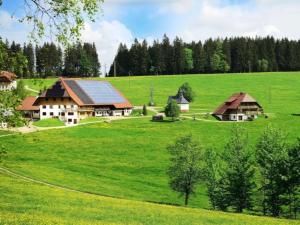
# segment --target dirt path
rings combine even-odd
[[[0,168],[0,173],[10,175],[8,176],[16,177],[25,181],[34,183],[39,184],[46,185],[46,186],[67,191],[71,191],[76,193],[87,194],[85,195],[95,196],[108,197],[113,198],[113,197],[101,195],[99,194],[87,192],[82,191],[71,188],[66,187],[64,186],[56,185],[46,182],[35,179],[22,175],[19,174],[11,171],[5,168],[1,167]]]
[[[26,84],[25,89],[27,90],[35,93],[39,93],[39,91],[29,88]]]

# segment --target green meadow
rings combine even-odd
[[[106,197],[96,196],[69,191],[37,184],[14,177],[11,177],[0,173],[0,178],[1,182],[0,189],[1,193],[0,198],[0,224],[27,225],[56,224],[62,225],[67,224],[74,224],[78,225],[89,224],[105,224],[111,225],[130,224],[134,225],[147,224],[155,225],[159,224],[186,225],[234,224],[239,225],[263,225],[267,224],[282,225],[297,225],[297,221],[284,220],[236,214],[216,212],[200,209],[195,209],[154,204],[150,203]]]
[[[8,154],[1,166],[17,173],[34,179],[77,190],[105,196],[115,197],[134,201],[121,200],[101,197],[97,198],[82,196],[76,193],[67,193],[39,185],[25,183],[13,177],[2,176],[0,202],[6,202],[0,209],[7,221],[11,221],[23,212],[28,212],[28,219],[36,208],[38,212],[37,220],[45,217],[54,221],[62,219],[62,223],[76,221],[91,222],[95,221],[115,223],[120,222],[138,224],[260,224],[259,218],[244,215],[226,214],[201,210],[149,204],[139,201],[179,205],[183,205],[183,199],[169,188],[166,172],[169,162],[166,146],[173,143],[175,139],[183,135],[190,134],[201,143],[204,148],[211,147],[220,152],[228,139],[233,122],[220,122],[211,117],[205,119],[205,114],[211,112],[232,94],[241,91],[250,93],[263,107],[269,118],[262,117],[252,122],[238,123],[247,130],[250,144],[254,147],[259,135],[267,125],[271,124],[286,131],[288,141],[293,143],[300,134],[300,73],[263,73],[261,74],[195,75],[143,77],[107,78],[135,105],[140,106],[149,102],[150,88],[154,88],[154,101],[160,109],[164,107],[169,95],[174,95],[181,84],[188,81],[197,95],[196,100],[190,105],[191,111],[185,114],[181,121],[173,122],[151,122],[149,117],[131,118],[126,120],[98,123],[62,129],[41,131],[33,133],[6,137],[0,140],[8,150]],[[210,209],[210,205],[204,186],[200,186],[196,195],[191,198],[190,207]],[[33,89],[39,89],[34,80],[25,80],[26,85]],[[50,86],[56,79],[40,80],[46,86]],[[80,210],[80,203],[88,208],[87,212]],[[267,224],[276,224],[281,222],[269,219]],[[121,213],[111,212],[106,216],[107,211],[112,208]],[[140,214],[136,217],[130,216],[130,212]],[[199,120],[191,120],[194,114]],[[37,209],[37,205],[43,205],[41,209]],[[51,202],[57,196],[58,201]],[[286,220],[283,224],[290,223]],[[187,221],[182,219],[188,217]]]

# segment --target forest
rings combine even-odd
[[[300,71],[300,40],[276,39],[274,37],[256,38],[239,37],[220,39],[209,39],[203,42],[200,41],[196,42],[186,43],[181,39],[177,37],[172,41],[165,34],[161,41],[155,40],[152,44],[148,44],[146,40],[138,41],[136,38],[129,49],[125,44],[121,43],[117,53],[107,76],[171,75],[176,74],[232,73],[266,72],[289,71]],[[30,43],[22,46],[19,43],[4,41],[0,37],[0,69],[11,71],[23,78],[29,78],[33,77],[42,78],[57,76],[74,77],[98,77],[101,73],[101,67],[95,43],[76,43],[63,49],[58,45],[54,43],[46,43],[34,46]]]
[[[96,77],[100,75],[100,64],[95,44],[85,43],[77,43],[69,46],[63,51],[61,47],[53,43],[45,43],[42,45],[33,46],[31,43],[22,45],[14,42],[10,43],[7,41],[3,41],[0,37],[0,66],[1,70],[7,70],[16,73],[18,77],[25,78],[42,78],[58,76],[75,77],[90,77],[94,76]]]
[[[186,74],[219,73],[269,72],[282,71],[300,71],[300,40],[278,39],[271,37],[259,38],[237,37],[221,39],[209,39],[203,42],[200,41],[196,42],[186,43],[181,39],[176,37],[173,42],[165,35],[161,41],[155,40],[152,45],[148,45],[146,40],[140,42],[136,39],[129,49],[125,44],[120,44],[114,63],[110,69],[109,75],[114,76],[115,74],[120,76],[137,75],[159,75]]]

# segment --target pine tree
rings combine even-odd
[[[247,137],[245,133],[242,129],[238,127],[234,127],[229,141],[225,147],[223,155],[223,159],[226,164],[225,177],[228,181],[228,190],[230,202],[230,205],[239,213],[243,212],[244,209],[250,209],[252,205],[252,198],[253,190],[255,186],[254,181],[254,171],[252,158],[250,152],[248,148],[248,142]]]
[[[287,176],[285,188],[288,202],[287,200],[289,211],[289,217],[292,218],[297,219],[297,216],[299,212],[300,206],[300,153],[300,139],[298,139],[296,143],[288,149]]]
[[[175,100],[173,100],[169,101],[169,102],[165,108],[165,113],[167,117],[171,117],[174,122],[175,118],[178,118],[180,114],[180,109]]]
[[[27,67],[28,74],[26,74],[26,77],[34,77],[35,69],[35,62],[34,51],[33,47],[31,43],[27,44],[29,45],[24,44],[23,50],[23,54],[26,56],[28,63],[28,69]]]
[[[162,47],[163,59],[165,66],[165,71],[162,73],[168,75],[173,74],[173,49],[171,45],[170,46],[170,41],[168,37],[165,35],[164,35],[162,43]]]
[[[256,159],[259,166],[260,172],[262,177],[261,190],[264,194],[262,202],[263,214],[266,215],[268,211],[273,216],[278,217],[281,212],[281,207],[284,203],[282,196],[285,192],[284,182],[286,171],[287,149],[286,139],[284,135],[281,131],[274,128],[269,125],[263,132],[260,138],[256,147]]]
[[[184,54],[184,48],[182,40],[177,37],[176,37],[173,43],[173,74],[182,74],[184,71],[184,63],[185,65],[184,59],[185,61]]]

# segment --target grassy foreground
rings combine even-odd
[[[193,209],[162,205],[105,197],[101,197],[69,191],[34,183],[0,173],[0,178],[1,182],[0,189],[0,224],[13,225],[18,225],[23,224],[30,225],[53,224],[131,224],[148,224],[159,225],[157,224],[188,225],[195,224],[199,225],[220,224],[234,224],[263,225],[267,224],[282,225],[290,225],[297,224],[297,221],[282,220],[244,215],[224,213],[197,209]]]

